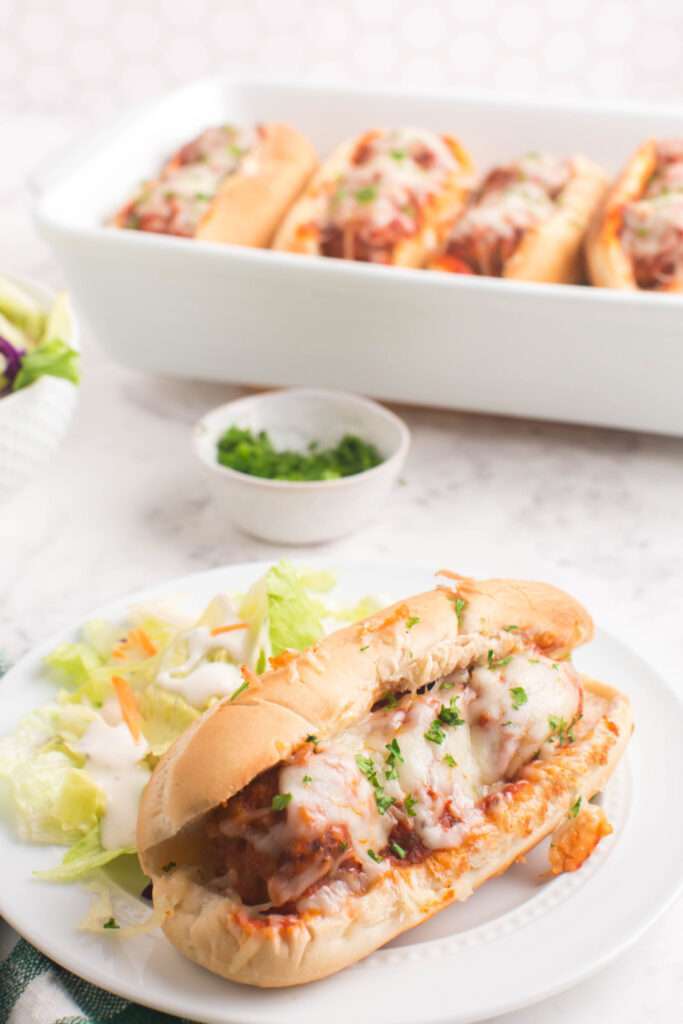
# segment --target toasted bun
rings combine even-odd
[[[250,160],[251,166],[226,178],[198,226],[196,237],[203,240],[258,247],[268,247],[280,222],[307,182],[317,165],[317,155],[310,141],[297,130],[286,124],[266,124],[263,128],[263,136],[251,157],[246,157],[245,166]]]
[[[432,203],[425,207],[420,232],[395,244],[389,263],[396,266],[421,267],[439,246],[462,207],[469,191],[469,182],[474,170],[474,164],[469,154],[454,136],[441,135],[459,163],[459,171],[452,176]],[[319,212],[318,198],[349,166],[353,154],[359,142],[359,138],[353,138],[338,146],[320,168],[301,198],[290,211],[276,235],[273,245],[274,249],[313,255],[320,255],[320,231],[315,222]]]
[[[626,290],[637,290],[638,286],[631,262],[623,249],[620,236],[623,224],[623,213],[625,205],[641,198],[657,165],[657,150],[656,141],[652,139],[643,143],[631,156],[620,175],[610,189],[595,216],[586,239],[586,260],[591,283],[596,286]],[[670,290],[677,290],[675,283]]]
[[[530,762],[515,781],[478,803],[484,817],[457,849],[437,851],[418,864],[394,866],[362,895],[351,895],[331,913],[309,910],[297,915],[263,918],[248,915],[238,897],[212,891],[203,884],[199,853],[203,815],[242,789],[253,777],[287,757],[313,733],[323,740],[363,717],[392,682],[414,689],[450,671],[454,665],[476,657],[476,643],[511,625],[551,656],[559,657],[592,636],[592,621],[578,602],[547,584],[500,580],[478,581],[456,578],[453,590],[439,589],[404,601],[354,626],[331,635],[281,669],[269,672],[233,702],[227,701],[209,711],[181,737],[161,761],[144,793],[138,824],[138,842],[143,868],[153,877],[155,905],[166,911],[164,933],[186,956],[230,980],[266,987],[293,985],[315,980],[349,965],[456,900],[462,900],[561,825],[578,795],[587,801],[604,786],[625,748],[632,728],[629,700],[608,686],[584,679],[588,708],[576,731],[576,742]],[[409,615],[420,620],[410,632],[410,652],[406,647],[406,630],[394,628]],[[179,866],[166,874],[163,868],[171,859]]]
[[[239,171],[226,177],[198,225],[194,237],[203,240],[254,247],[268,247],[278,225],[313,173],[318,163],[316,151],[310,141],[296,129],[286,124],[269,123],[262,126],[259,140]],[[132,203],[128,202],[120,209],[111,221],[114,227],[125,228]],[[177,154],[164,165],[164,173],[170,173],[180,164]]]
[[[413,689],[446,673],[462,649],[456,640],[469,634],[494,635],[507,625],[515,625],[551,656],[560,657],[592,636],[593,624],[586,611],[572,598],[548,584],[518,581],[457,579],[454,589],[437,589],[396,604],[360,623],[333,633],[283,667],[264,674],[234,701],[223,701],[206,712],[174,744],[159,763],[143,796],[138,825],[138,848],[147,873],[169,860],[164,843],[246,786],[257,775],[286,758],[313,733],[322,740],[343,730],[366,714],[391,682],[405,679]],[[390,623],[397,608],[421,620],[410,634],[409,646],[404,632]],[[459,623],[454,608],[455,592],[466,602]]]
[[[584,278],[582,246],[585,234],[607,187],[608,179],[604,170],[583,156],[576,156],[573,160],[574,173],[558,199],[556,212],[546,221],[527,231],[521,242],[505,265],[503,276],[508,279],[552,283],[580,283]]]

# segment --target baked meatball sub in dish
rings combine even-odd
[[[279,654],[273,669],[258,679],[245,672],[245,687],[237,697],[214,706],[162,758],[143,796],[138,823],[138,843],[144,869],[153,879],[154,905],[162,910],[166,935],[186,956],[227,979],[258,986],[287,986],[316,980],[346,967],[458,899],[463,900],[552,832],[551,873],[577,869],[610,828],[601,809],[588,802],[603,788],[624,751],[633,727],[628,699],[613,688],[581,676],[571,664],[571,649],[592,637],[592,621],[578,602],[547,584],[501,580],[476,581],[457,577],[448,585],[408,599],[324,639],[303,653]]]
[[[493,168],[473,194],[451,231],[442,250],[431,264],[431,268],[457,273],[500,277],[517,280],[553,283],[576,283],[583,279],[582,246],[585,233],[607,186],[607,176],[599,167],[583,156],[565,158],[539,153],[529,153],[514,162]]]
[[[415,129],[405,128],[392,130],[372,130],[339,146],[320,169],[301,198],[288,214],[276,236],[274,248],[286,251],[409,267],[421,267],[438,246],[463,204],[469,189],[474,166],[469,155],[454,136]]]
[[[114,227],[256,247],[268,246],[283,216],[301,191],[317,165],[316,152],[307,138],[288,124],[268,123],[247,128],[226,124],[208,128],[181,148],[167,161],[157,179],[144,182],[136,195],[116,214],[111,223]]]
[[[591,282],[595,285],[617,289],[642,290],[677,293],[683,291],[683,139],[677,140],[648,140],[635,151],[609,193],[587,237],[586,252]]]

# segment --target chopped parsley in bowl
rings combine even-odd
[[[409,445],[409,431],[397,415],[375,402],[354,394],[314,389],[292,389],[250,395],[212,410],[197,423],[194,433],[195,452],[225,497],[225,516],[246,533],[274,543],[304,544],[321,543],[347,534],[382,513],[391,488],[403,467]]]
[[[353,434],[345,434],[334,447],[323,447],[316,441],[309,441],[305,451],[290,449],[276,449],[267,431],[263,430],[257,432],[232,425],[220,438],[217,444],[217,460],[222,465],[242,473],[263,478],[294,481],[320,481],[337,479],[357,474],[377,466],[383,461],[376,446],[365,441]]]

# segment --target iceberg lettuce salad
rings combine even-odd
[[[336,608],[329,595],[336,581],[329,571],[312,572],[282,561],[272,567],[243,595],[218,594],[196,620],[163,601],[131,607],[125,622],[88,621],[77,642],[60,644],[45,660],[45,670],[59,688],[54,701],[31,712],[10,735],[0,739],[0,782],[19,836],[28,842],[64,845],[67,849],[60,863],[35,875],[47,880],[69,882],[81,879],[124,855],[135,854],[135,828],[140,795],[156,763],[173,741],[217,700],[233,699],[287,650],[304,650],[332,628],[364,618],[381,607],[377,599],[365,598],[352,608]]]
[[[67,293],[58,294],[49,312],[45,312],[30,294],[11,280],[0,275],[0,397],[24,389],[41,377],[50,376],[65,379],[75,385],[79,383],[79,352],[69,344],[73,334],[73,326]]]

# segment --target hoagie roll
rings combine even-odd
[[[372,130],[339,146],[323,164],[300,199],[288,214],[276,236],[273,248],[294,252],[410,267],[422,266],[438,245],[461,207],[469,188],[473,167],[470,156],[453,136],[406,128],[391,130]]]
[[[591,281],[594,285],[618,289],[669,292],[683,292],[683,140],[648,140],[637,149],[612,187],[590,230],[586,245],[587,260]]]
[[[584,157],[561,158],[546,154],[528,153],[517,161],[492,169],[470,198],[462,214],[456,221],[440,253],[431,264],[432,268],[458,273],[503,277],[508,279],[556,283],[580,282],[583,278],[582,247],[584,235],[606,187],[607,179],[603,170]]]
[[[112,223],[116,227],[226,243],[260,247],[269,245],[280,221],[315,169],[317,158],[312,143],[290,125],[271,123],[248,128],[226,124],[209,128],[185,145],[167,161],[157,179],[144,182],[137,194],[114,216]]]
[[[230,980],[266,987],[293,985],[321,978],[351,964],[454,901],[463,899],[572,818],[570,834],[561,833],[551,858],[551,871],[576,870],[610,827],[584,806],[605,784],[625,749],[632,728],[629,701],[615,689],[582,677],[571,664],[571,649],[592,637],[592,620],[577,602],[549,585],[516,581],[455,579],[448,586],[408,599],[321,641],[305,652],[280,655],[273,670],[254,678],[240,695],[211,709],[175,743],[159,764],[143,796],[138,825],[138,844],[144,869],[152,876],[155,906],[163,909],[165,934],[186,956]]]

